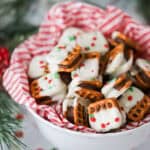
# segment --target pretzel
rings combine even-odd
[[[88,109],[88,113],[91,114],[96,113],[94,112],[98,112],[102,109],[112,109],[110,108],[115,107],[119,109],[120,110],[119,104],[118,104],[116,99],[103,99],[101,100],[96,102],[89,105]]]
[[[119,43],[122,42],[131,47],[135,49],[139,49],[139,47],[136,42],[132,40],[122,33],[117,31],[116,31],[112,33],[112,37],[115,41]]]
[[[90,103],[90,101],[86,99],[84,99],[80,97],[74,97],[70,99],[65,99],[63,103],[63,113],[64,117],[68,119],[71,122],[77,125],[78,125],[88,126],[88,117],[87,108]]]
[[[85,59],[94,59],[95,58],[100,59],[101,56],[99,52],[88,52],[90,53],[85,53]]]
[[[124,51],[124,44],[120,44],[118,45],[108,53],[108,63],[111,63],[112,61],[116,56],[117,55],[120,53],[123,53]]]
[[[126,121],[124,114],[125,113],[122,113],[121,109],[116,99],[110,98],[112,99],[103,99],[99,101],[92,103],[88,106],[89,122],[90,126],[94,129],[99,132],[106,132],[111,130],[116,129],[122,126]]]
[[[124,73],[123,75],[121,75],[118,77],[110,81],[104,85],[101,91],[102,91],[102,92],[106,98],[110,98],[114,97],[117,98],[123,94],[127,89],[129,89],[132,84],[132,82],[129,78],[128,80],[127,77]]]
[[[76,93],[77,94],[81,97],[86,98],[84,99],[89,99],[93,101],[96,101],[101,99],[102,98],[102,94],[100,92],[93,90],[84,88],[80,88],[80,90],[77,90]]]
[[[129,119],[133,121],[137,121],[135,122],[140,121],[141,121],[148,112],[149,112],[150,108],[150,97],[146,96],[144,96],[144,98],[135,105],[137,106],[135,106],[130,110],[128,114],[127,114]]]
[[[87,108],[79,103],[77,103],[76,107],[74,109],[74,123],[77,125],[89,126],[88,123],[88,119]]]
[[[81,53],[81,48],[78,46],[77,46],[72,50],[74,51],[69,52],[68,56],[66,56],[68,57],[64,59],[59,65],[59,72],[71,72],[77,68],[81,63],[83,60],[83,55]]]
[[[45,97],[47,101],[47,99],[52,99],[54,101],[62,100],[64,98],[66,91],[66,86],[62,81],[58,73],[49,73],[51,74],[47,74],[40,78],[32,81],[30,86],[31,94],[35,99],[40,99],[45,101]]]
[[[99,91],[100,87],[101,89],[102,84],[103,83],[98,80],[87,81],[89,80],[86,81],[81,81],[78,86],[83,88],[86,87],[84,88],[89,88],[94,90]]]
[[[39,81],[35,80],[31,83],[31,93],[32,97],[36,98],[34,99],[39,99],[43,97],[40,95],[40,90],[41,90],[39,86],[38,87],[38,82]]]
[[[146,89],[150,88],[150,62],[146,61],[147,60],[141,59],[140,58],[136,60],[136,66],[137,70],[133,78],[134,78],[134,80],[135,84],[144,89]]]

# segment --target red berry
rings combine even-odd
[[[24,119],[24,115],[23,114],[19,114],[19,112],[16,116],[16,119],[19,120],[23,120]]]
[[[15,135],[17,138],[22,138],[24,135],[23,131],[17,131],[16,130]]]

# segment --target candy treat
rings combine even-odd
[[[71,72],[77,68],[81,63],[83,60],[83,55],[81,53],[81,49],[78,45],[77,47],[75,47],[72,51],[68,53],[67,57],[62,61],[59,63],[59,72]]]
[[[104,85],[101,90],[102,94],[106,97],[104,98],[117,98],[122,95],[125,91],[129,89],[132,84],[132,81],[129,79],[127,77],[124,73],[123,75],[121,75],[118,77],[111,80]]]
[[[48,97],[54,101],[62,101],[64,99],[66,92],[66,86],[62,81],[60,78],[59,74],[57,73],[51,73],[46,75],[45,75],[38,79],[33,81],[31,84],[31,93],[34,98],[39,99],[46,98]]]
[[[75,70],[71,73],[72,79],[76,78],[80,78],[82,80],[90,80],[97,79],[99,77],[99,73],[100,65],[99,67],[100,61],[100,53],[98,52],[88,52],[90,53],[86,53],[84,56],[84,60],[76,70]]]
[[[108,39],[109,44],[110,48],[110,49],[115,47],[119,44],[114,40],[112,39]]]
[[[150,88],[150,61],[139,58],[140,59],[137,59],[135,63],[136,65],[136,70],[134,67],[135,71],[134,69],[134,74],[131,75],[133,75],[135,84],[142,88],[146,89]]]
[[[122,44],[118,44],[120,45],[117,45],[114,49],[109,52],[107,58],[108,56],[107,60],[108,59],[106,70],[106,74],[110,74],[114,76],[116,76],[120,75],[129,71],[132,66],[133,62],[134,55],[132,50],[130,49],[124,49],[124,45]]]
[[[108,53],[109,47],[109,45],[106,39],[101,32],[97,31],[93,31],[95,32],[90,32],[84,33],[79,35],[77,39],[77,44],[83,48],[85,53],[87,52],[91,52],[95,51],[100,52],[103,56],[107,51]]]
[[[67,72],[59,72],[61,79],[66,85],[69,85],[72,80],[71,75],[71,73]]]
[[[41,76],[50,72],[50,67],[47,62],[46,60],[46,56],[45,55],[43,56],[35,56],[31,61],[29,65],[28,72],[28,74],[29,78],[34,79],[41,77]]]
[[[120,44],[118,45],[107,54],[107,65],[105,73],[107,74],[111,74],[115,72],[120,65],[122,64],[122,60],[124,59],[124,44]]]
[[[68,98],[64,100],[63,105],[63,111],[64,117],[65,117],[71,122],[77,125],[89,126],[88,125],[88,115],[87,110],[88,106],[90,103],[91,102],[87,99],[84,99],[80,97],[74,97],[72,98]]]
[[[77,89],[79,90],[74,91],[78,94],[76,95],[80,95],[78,96],[82,97],[86,99],[88,99],[92,101],[97,101],[101,99],[103,95],[102,95],[100,91],[100,86],[101,88],[102,84],[101,82],[97,80],[98,81],[81,81],[78,85],[78,87],[81,87]]]
[[[90,127],[94,129],[98,132],[107,132],[111,130],[117,129],[119,128],[126,122],[125,117],[121,111],[121,109],[116,99],[104,99],[97,102],[90,104],[88,107],[89,121]]]
[[[150,97],[146,96],[144,96],[144,98],[138,103],[137,104],[137,105],[130,110],[128,114],[128,118],[133,121],[137,121],[135,122],[140,121],[141,121],[149,111],[150,109]]]
[[[94,80],[96,81],[92,80],[94,81],[83,81],[78,78],[76,78],[72,80],[68,88],[68,92],[67,97],[80,97],[91,100],[92,101],[96,101],[102,98],[102,95],[100,91],[100,88],[102,84],[101,82],[97,80],[98,81]]]
[[[148,111],[150,107],[150,98],[144,94],[141,90],[133,86],[129,88],[122,96],[119,100],[118,103],[119,101],[120,106],[122,106],[124,110],[127,114],[128,118],[133,121],[140,121]]]
[[[51,69],[51,72],[70,72],[74,70],[79,66],[83,59],[83,55],[81,53],[81,48],[78,46],[77,46],[73,48],[71,48],[73,47],[69,45],[67,46],[61,45],[57,45],[47,56],[47,60]]]
[[[139,47],[136,42],[132,40],[122,33],[117,31],[114,31],[112,34],[112,40],[113,38],[116,42],[120,43],[124,42],[122,43],[125,43],[128,47],[133,48],[136,50],[137,49],[139,49]]]
[[[72,47],[75,47],[77,38],[79,35],[85,33],[83,31],[78,28],[73,27],[69,27],[71,28],[67,28],[66,31],[65,29],[61,37],[60,38],[58,43],[60,44],[58,45],[72,45]]]
[[[66,119],[76,125],[80,125],[90,127],[98,132],[106,132],[119,129],[128,122],[135,121],[141,121],[150,111],[150,61],[138,57],[137,51],[138,45],[125,35],[117,31],[112,33],[112,38],[106,39],[102,33],[98,31],[85,32],[75,27],[72,27],[65,29],[56,46],[46,55],[34,57],[30,62],[28,70],[30,89],[32,97],[36,100],[37,104],[42,105],[51,105],[54,103],[62,103],[63,115]]]

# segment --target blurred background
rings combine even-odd
[[[28,36],[33,33],[36,32],[38,27],[42,20],[45,13],[49,10],[52,5],[58,2],[62,2],[64,0],[0,0],[0,45],[6,46],[7,47],[11,50],[13,50],[16,45],[22,41]],[[149,11],[150,5],[150,0],[81,0],[101,7],[104,8],[108,5],[114,5],[121,8],[122,9],[127,12],[137,20],[145,24],[149,24],[150,22],[150,9]]]

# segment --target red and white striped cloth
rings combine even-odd
[[[86,31],[94,30],[98,30],[104,33],[105,36],[109,37],[112,32],[116,30],[120,31],[132,39],[140,45],[141,49],[141,56],[146,56],[149,60],[150,56],[150,28],[142,25],[136,22],[128,15],[121,10],[117,8],[110,6],[104,10],[100,8],[87,4],[79,2],[69,2],[65,3],[61,3],[54,6],[48,13],[44,21],[41,25],[38,33],[32,36],[22,44],[17,47],[12,54],[10,67],[6,71],[3,77],[3,84],[6,89],[13,99],[20,104],[24,104],[33,109],[41,116],[56,125],[61,127],[83,132],[94,132],[93,130],[85,127],[80,126],[76,126],[67,121],[62,115],[61,107],[60,105],[50,106],[39,106],[35,103],[35,99],[31,97],[29,90],[28,76],[27,73],[28,65],[33,56],[45,54],[51,51],[56,44],[64,29],[73,26],[78,27]],[[150,121],[150,113],[144,120],[138,123],[137,122],[131,123],[127,125],[122,130],[127,130],[132,129]]]

